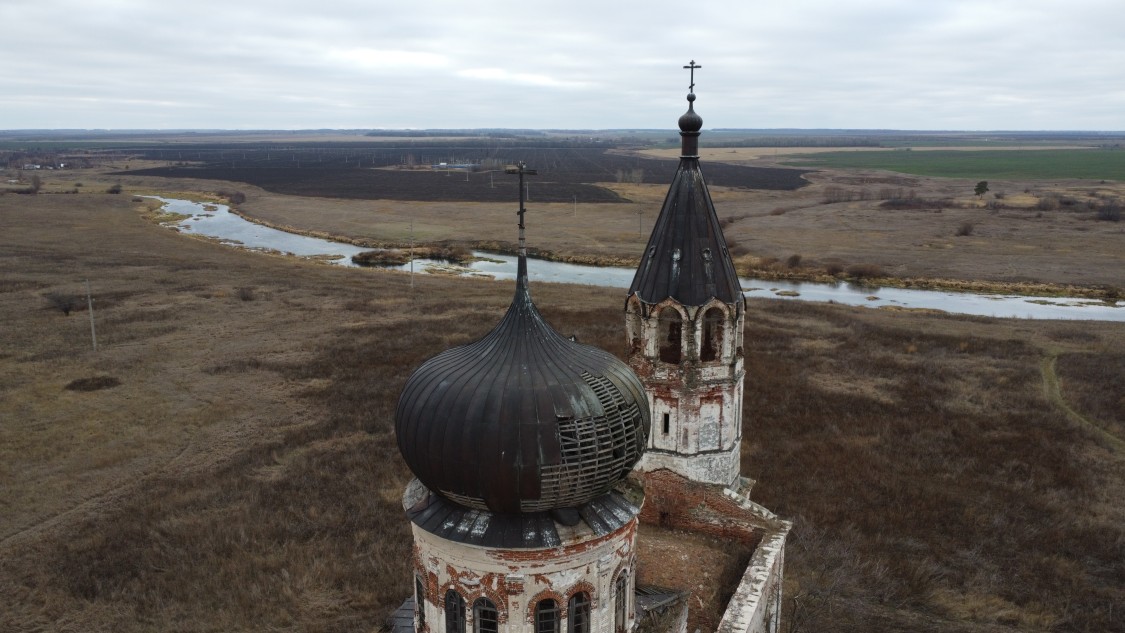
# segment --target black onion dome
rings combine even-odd
[[[694,111],[693,104],[697,97],[692,93],[688,93],[687,98],[689,105],[688,111],[683,114],[678,120],[678,126],[682,132],[698,132],[701,130],[703,123],[702,117]]]
[[[408,378],[396,410],[396,432],[400,451],[411,470],[426,487],[460,505],[500,513],[534,512],[578,506],[604,493],[626,477],[640,457],[647,439],[650,417],[643,385],[628,366],[604,350],[565,339],[547,324],[531,300],[526,277],[526,261],[521,256],[515,296],[506,314],[491,332],[476,342],[446,351],[426,361]]]

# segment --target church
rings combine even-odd
[[[524,187],[520,187],[518,267],[512,303],[494,329],[478,341],[440,353],[416,368],[404,387],[396,410],[396,435],[401,454],[414,476],[402,499],[413,532],[413,594],[390,619],[394,633],[691,633],[704,627],[724,633],[774,633],[780,630],[785,542],[791,525],[749,499],[752,482],[741,475],[745,302],[700,165],[698,145],[703,119],[694,111],[694,60],[687,112],[679,118],[681,158],[626,299],[624,325],[628,364],[603,350],[561,336],[540,314],[531,297],[524,233]],[[711,561],[737,565],[735,577],[726,589],[706,584],[717,575]]]

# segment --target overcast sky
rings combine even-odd
[[[693,59],[704,67],[696,73],[697,109],[708,128],[862,128],[999,130],[1125,130],[1125,0],[824,0],[628,2],[573,0],[566,1],[310,0],[0,0],[0,129],[55,128],[226,128],[249,129],[365,128],[672,128],[685,107],[689,73],[681,67]]]

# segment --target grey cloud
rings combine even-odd
[[[203,1],[175,7],[172,3],[42,0],[0,5],[0,21],[7,26],[0,54],[16,63],[0,64],[0,127],[196,127],[221,128],[423,127],[670,128],[683,108],[688,74],[679,67],[693,57],[705,66],[697,77],[700,111],[708,127],[889,127],[923,129],[1124,129],[1125,96],[1120,89],[1125,52],[1120,40],[1125,14],[1110,0],[950,0],[926,3],[887,0],[758,2],[540,3],[475,3],[432,1],[427,3]]]

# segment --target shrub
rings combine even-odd
[[[240,287],[236,289],[236,295],[240,300],[245,301],[253,301],[255,298],[255,296],[253,288],[247,287]]]
[[[844,268],[842,264],[836,263],[830,263],[825,265],[825,269],[826,273],[834,276],[844,272]]]
[[[106,194],[120,194],[122,191],[122,185],[118,183],[111,186],[106,190]]]
[[[746,247],[741,245],[735,240],[731,239],[727,239],[726,242],[729,253],[733,256],[740,256],[749,254],[750,250]]]
[[[1121,219],[1121,207],[1117,199],[1112,199],[1103,202],[1097,212],[1096,217],[1098,220],[1105,221],[1119,222]]]
[[[410,261],[409,255],[404,251],[396,249],[389,249],[385,250],[375,250],[362,252],[352,256],[353,263],[362,266],[390,266],[406,264]]]
[[[970,222],[965,222],[959,226],[955,234],[957,236],[970,236],[975,226]]]
[[[835,186],[825,187],[824,194],[823,203],[828,204],[846,201],[849,201],[853,198],[851,192],[841,187]]]
[[[221,191],[217,192],[218,196],[226,198],[230,204],[235,205],[241,204],[245,202],[246,198],[245,194],[240,191],[229,192],[227,191]]]
[[[915,197],[914,192],[911,190],[906,197],[892,197],[879,204],[880,208],[897,209],[927,210],[931,209],[936,210],[946,207],[955,207],[962,206],[947,198],[939,199],[931,199]]]
[[[442,245],[418,250],[416,256],[432,259],[446,261],[458,264],[465,264],[471,261],[473,258],[471,250],[463,246],[455,245]]]
[[[1040,197],[1036,204],[1036,208],[1041,211],[1053,211],[1058,209],[1059,205],[1058,198],[1052,195],[1047,195]]]
[[[793,254],[787,258],[786,262],[786,266],[791,269],[799,267],[802,257],[800,254]]]
[[[57,293],[53,292],[44,295],[50,306],[63,312],[63,314],[68,316],[71,312],[81,305],[81,297],[75,295],[63,293]]]
[[[110,376],[96,376],[84,378],[76,379],[66,385],[65,389],[73,391],[93,391],[115,387],[121,384],[118,378]]]
[[[859,279],[868,278],[882,277],[886,276],[882,268],[876,264],[854,264],[847,267],[846,271],[849,276]]]

